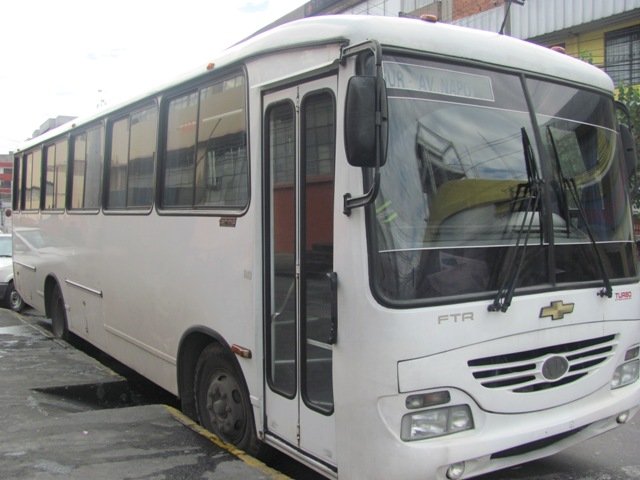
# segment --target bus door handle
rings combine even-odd
[[[326,272],[326,277],[329,282],[331,296],[330,315],[330,326],[329,337],[327,341],[328,344],[333,345],[337,343],[338,327],[337,288],[338,281],[337,272]]]

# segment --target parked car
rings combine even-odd
[[[0,234],[0,301],[5,306],[17,312],[21,311],[25,307],[25,303],[19,293],[15,290],[13,274],[14,274],[12,252],[12,236],[9,234]]]

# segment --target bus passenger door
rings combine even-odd
[[[265,409],[267,434],[329,465],[335,465],[335,435],[332,374],[332,340],[336,278],[333,272],[333,231],[336,77],[330,77],[303,84],[264,96],[265,242],[265,316],[266,382]]]

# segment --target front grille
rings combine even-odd
[[[510,353],[471,360],[467,362],[474,377],[486,388],[507,390],[517,393],[529,393],[556,387],[568,384],[588,375],[601,367],[606,360],[613,356],[616,347],[615,334],[577,342],[554,345],[537,349]],[[560,357],[566,359],[567,371],[556,378],[550,379],[543,374],[543,363],[552,357]]]

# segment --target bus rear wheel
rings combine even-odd
[[[58,285],[55,285],[51,295],[49,312],[51,317],[52,327],[52,332],[55,337],[64,340],[68,340],[69,335],[65,304],[62,294]]]
[[[260,444],[256,436],[252,408],[243,377],[234,364],[230,355],[225,353],[222,347],[216,344],[211,344],[204,349],[200,356],[195,371],[196,407],[199,423],[226,442],[254,455],[259,454]]]

